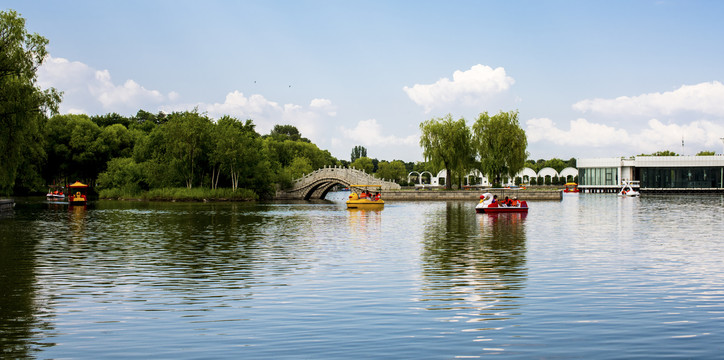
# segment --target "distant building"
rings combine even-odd
[[[712,156],[641,156],[624,158],[576,159],[579,172],[579,186],[582,190],[614,188],[620,187],[623,180],[634,180],[639,181],[641,190],[690,190],[694,189],[705,190],[719,190],[724,189],[724,156],[720,155]]]

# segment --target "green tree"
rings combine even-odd
[[[695,155],[697,156],[711,156],[715,155],[715,151],[700,151],[700,152]]]
[[[85,114],[68,114],[66,115],[55,115],[47,121],[45,129],[46,152],[48,157],[48,162],[46,166],[45,177],[47,181],[52,183],[57,182],[66,183],[72,181],[81,180],[92,185],[100,171],[104,170],[106,163],[110,158],[111,147],[117,152],[121,149],[121,144],[129,141],[127,136],[121,134],[126,129],[121,125],[117,125],[101,137],[102,129]]]
[[[350,167],[360,170],[361,170],[369,174],[373,173],[374,166],[371,159],[367,157],[360,157],[350,164]]]
[[[679,154],[669,150],[664,150],[662,151],[658,151],[654,153],[650,154],[640,154],[637,156],[679,156]]]
[[[289,173],[293,179],[299,178],[306,174],[311,173],[313,170],[311,163],[308,158],[302,157],[295,157],[292,162],[288,168]]]
[[[554,159],[547,160],[545,163],[544,167],[550,167],[554,169],[558,172],[560,173],[563,169],[567,167],[567,163],[562,160],[557,158],[552,158]]]
[[[471,168],[474,163],[470,131],[466,124],[464,119],[453,120],[451,115],[449,114],[443,118],[435,118],[427,120],[420,124],[421,133],[420,144],[423,149],[423,155],[426,161],[434,167],[438,169],[446,169],[446,180],[445,185],[447,189],[451,189],[453,172],[462,175],[465,170]]]
[[[254,179],[253,169],[259,162],[264,160],[265,156],[262,150],[262,142],[255,130],[255,126],[251,120],[241,121],[229,116],[224,116],[218,120],[214,130],[213,144],[215,145],[210,158],[212,167],[212,187],[217,188],[221,170],[225,168],[229,175],[233,192],[241,185],[246,186],[251,185],[248,179]],[[216,174],[214,177],[214,169],[216,169]]]
[[[577,168],[577,160],[574,158],[570,158],[567,162],[567,167],[576,168]]]
[[[143,168],[142,164],[137,164],[131,157],[119,157],[111,159],[108,163],[105,171],[99,174],[98,181],[99,188],[108,189],[116,188],[129,193],[135,194],[142,190],[147,189]]]
[[[99,115],[91,116],[91,120],[95,123],[101,128],[116,124],[120,124],[127,128],[131,125],[131,120],[116,113],[111,113],[104,115]]]
[[[309,139],[302,137],[300,132],[295,126],[291,125],[275,125],[268,136],[275,140],[280,141],[288,140],[295,141],[300,141],[309,143],[310,141]]]
[[[41,90],[37,85],[37,70],[47,55],[46,46],[49,40],[37,34],[29,34],[25,28],[25,19],[13,10],[0,12],[0,194],[10,194],[15,185],[19,170],[24,167],[39,174],[37,164],[44,162],[46,156],[42,146],[43,127],[49,113],[56,113],[62,95],[54,89]]]
[[[382,161],[378,163],[378,169],[375,175],[379,178],[391,180],[398,182],[406,178],[407,173],[406,170],[405,165],[402,161],[398,160],[391,161],[393,162]]]
[[[167,149],[171,162],[176,168],[182,176],[188,189],[192,188],[197,179],[199,163],[202,161],[209,143],[209,135],[211,127],[211,123],[210,119],[194,110],[180,113],[174,113],[169,116],[169,120],[164,127],[166,132],[168,145]]]
[[[493,179],[499,184],[503,176],[512,177],[524,168],[527,155],[527,140],[525,132],[519,125],[517,111],[501,112],[491,117],[485,112],[480,114],[473,126],[474,139],[473,144],[480,158],[480,168],[482,173]]]
[[[364,146],[358,145],[352,149],[350,162],[354,162],[357,159],[361,157],[367,157],[367,150]]]

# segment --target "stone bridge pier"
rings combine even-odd
[[[295,199],[300,200],[323,199],[326,195],[334,186],[339,184],[347,187],[358,184],[371,185],[381,185],[383,190],[398,190],[401,188],[399,184],[381,179],[376,178],[362,171],[352,168],[336,167],[326,167],[319,169],[296,180],[290,189],[277,191],[275,199]]]

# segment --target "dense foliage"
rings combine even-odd
[[[0,190],[0,194],[10,194],[17,183],[24,187],[39,186],[42,182],[40,174],[42,164],[46,156],[44,152],[42,130],[47,114],[57,110],[61,95],[55,89],[41,90],[37,85],[37,71],[47,54],[46,47],[48,40],[37,34],[29,34],[25,28],[25,20],[14,11],[0,11]]]
[[[530,159],[525,162],[524,166],[532,169],[537,173],[542,169],[548,167],[555,169],[559,173],[564,169],[568,167],[576,168],[577,167],[575,158],[572,158],[566,161],[557,158],[553,158],[548,160],[543,159],[539,159],[536,161]]]
[[[480,114],[473,126],[474,139],[473,146],[477,151],[480,161],[480,170],[497,184],[500,184],[503,177],[512,177],[523,169],[528,155],[526,151],[527,145],[527,140],[525,132],[519,125],[517,111],[501,112],[491,117],[485,112]]]
[[[457,174],[459,179],[468,170],[472,169],[474,165],[474,154],[471,141],[472,138],[470,130],[467,126],[464,119],[454,120],[450,114],[442,118],[435,118],[425,121],[420,124],[421,133],[420,144],[423,149],[423,155],[428,162],[433,166],[439,169],[446,169],[446,179],[453,179],[453,173]],[[447,189],[451,189],[452,185],[452,181],[447,181],[445,185]]]
[[[112,124],[102,128],[95,123],[87,124],[87,117],[80,115],[54,116],[50,122],[69,117],[79,125],[68,125],[59,129],[60,133],[48,134],[49,139],[74,139],[73,135],[62,134],[70,130],[88,128],[86,132],[96,134],[94,142],[80,142],[83,146],[77,146],[77,141],[71,141],[65,148],[72,150],[63,158],[57,158],[60,162],[58,168],[70,170],[66,172],[57,172],[63,180],[81,178],[102,190],[116,189],[125,194],[136,194],[153,189],[184,187],[188,189],[203,187],[212,189],[229,188],[233,193],[238,189],[247,189],[262,197],[272,195],[275,184],[290,184],[292,179],[326,165],[334,165],[338,162],[326,150],[321,150],[301,136],[291,136],[277,132],[263,137],[257,133],[251,120],[241,121],[227,115],[215,121],[196,111],[179,112],[155,118],[148,113],[140,111],[135,118],[119,119]],[[87,166],[85,151],[95,155],[89,161],[95,161],[94,166]],[[102,134],[110,132],[120,134],[114,142]],[[131,124],[131,130],[125,129],[120,120]],[[296,128],[286,125],[285,129],[298,133]]]

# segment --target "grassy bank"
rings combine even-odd
[[[146,191],[132,191],[121,189],[108,189],[100,190],[99,197],[103,199],[119,199],[126,200],[133,199],[155,201],[251,201],[258,200],[258,196],[253,190],[245,189],[237,189],[235,192],[228,188],[215,189],[201,188],[195,188],[189,189],[185,188],[167,188],[153,189]]]

